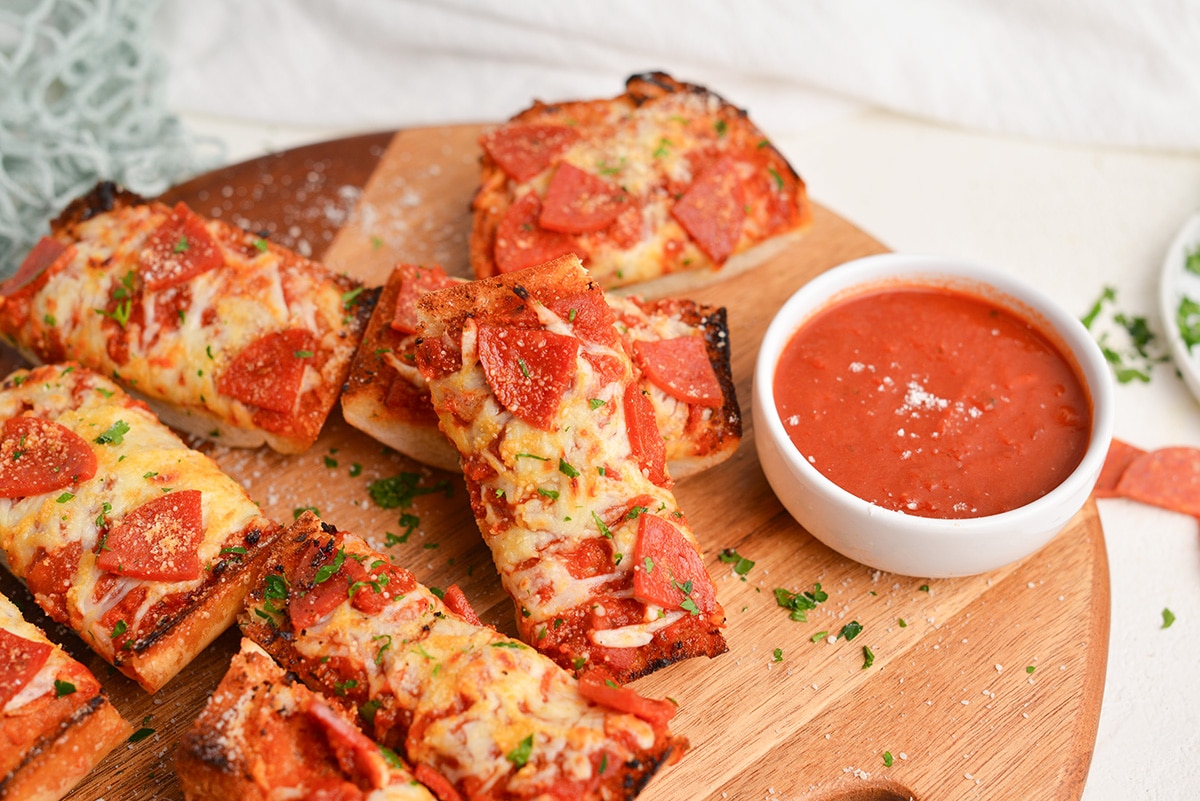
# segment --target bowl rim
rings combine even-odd
[[[1060,506],[1080,493],[1083,500],[1070,511],[1072,517],[1089,497],[1110,445],[1115,414],[1115,391],[1111,373],[1097,343],[1081,322],[1041,290],[1009,274],[966,259],[918,253],[884,253],[854,259],[835,266],[806,282],[786,300],[770,321],[756,356],[753,384],[756,411],[765,410],[754,422],[757,436],[770,436],[780,457],[814,489],[841,506],[871,517],[876,523],[933,534],[952,531],[960,537],[964,529],[986,531],[1010,530],[1030,520],[1053,516]],[[913,515],[874,504],[837,485],[804,458],[785,430],[775,401],[774,384],[775,370],[784,346],[801,326],[816,313],[839,302],[888,285],[948,287],[986,299],[1022,317],[1057,346],[1076,368],[1091,401],[1092,427],[1082,460],[1059,484],[1035,500],[1004,512],[965,518],[942,518]]]

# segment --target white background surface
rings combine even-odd
[[[807,182],[812,198],[854,222],[893,250],[953,255],[986,263],[1027,279],[1082,316],[1107,284],[1117,289],[1118,307],[1127,314],[1148,316],[1160,332],[1156,295],[1161,262],[1177,229],[1200,205],[1200,157],[1056,144],[967,132],[864,108],[800,134],[774,138]],[[1083,798],[1087,801],[1191,798],[1200,784],[1200,684],[1195,680],[1200,659],[1200,534],[1193,518],[1119,500],[1099,501],[1110,564],[1112,608],[1108,673],[1095,752]],[[1200,445],[1200,407],[1168,364],[1157,367],[1149,384],[1119,385],[1115,435],[1142,447],[1176,444]],[[276,149],[351,132],[343,129],[267,125],[189,114],[184,119],[195,131],[223,137],[233,161]],[[1172,627],[1162,630],[1162,610],[1169,607],[1177,618]]]
[[[615,3],[493,4],[471,0],[205,1],[167,0],[156,23],[170,65],[169,102],[195,132],[223,138],[230,161],[333,136],[408,125],[503,119],[531,101],[615,95],[628,74],[655,67],[709,86],[748,110],[807,181],[811,196],[895,250],[959,256],[1009,271],[1044,290],[1082,317],[1106,285],[1116,288],[1118,310],[1147,317],[1161,335],[1156,292],[1162,260],[1177,229],[1200,207],[1200,4],[1186,0],[1016,0],[1000,3],[913,0],[900,4],[854,0],[786,2]],[[1107,683],[1085,801],[1192,798],[1200,785],[1200,540],[1195,519],[1119,500],[1101,500],[1100,511],[1110,560],[1112,609]],[[1119,385],[1115,435],[1144,448],[1175,444],[1200,446],[1200,407],[1168,365],[1159,365],[1149,383]],[[1164,607],[1178,618],[1168,630],[1161,627]]]

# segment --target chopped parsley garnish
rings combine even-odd
[[[1106,307],[1116,301],[1116,289],[1109,286],[1104,288],[1100,296],[1081,320],[1086,328],[1093,333],[1104,357],[1111,367],[1118,382],[1124,384],[1132,381],[1149,382],[1153,365],[1170,360],[1168,355],[1158,346],[1156,337],[1145,316],[1135,316],[1116,311],[1106,314]],[[1181,305],[1177,320],[1183,337],[1187,341],[1185,330],[1185,316]],[[1200,341],[1200,320],[1195,320],[1196,330],[1197,341]],[[1200,314],[1200,307],[1196,307],[1195,311]]]
[[[114,320],[121,328],[125,328],[132,311],[133,284],[135,276],[134,270],[129,270],[112,292],[111,298],[117,302],[116,308],[111,312],[104,309],[93,309],[96,313]]]
[[[898,625],[902,628],[907,627],[907,622],[902,618],[898,618]]]
[[[927,584],[923,584],[918,587],[918,591],[929,593],[930,591],[930,586]]]
[[[1169,628],[1174,623],[1176,618],[1173,612],[1168,608],[1164,608],[1162,611],[1162,623],[1161,628],[1164,629]]]
[[[126,633],[128,629],[127,623],[123,620],[118,620],[114,625],[111,631],[110,638],[115,639]]]
[[[537,490],[538,494],[551,500],[557,500],[559,497],[559,492],[555,490],[539,487]]]
[[[726,548],[719,553],[718,557],[721,562],[735,565],[732,570],[745,582],[747,573],[754,567],[755,562],[742,556],[734,549]]]
[[[781,648],[775,648],[773,652],[773,661],[777,663],[783,661],[783,652]]]
[[[311,511],[315,515],[319,517],[320,513],[318,508],[314,506],[304,506],[300,507],[294,508],[293,513],[293,519],[299,519],[302,514],[307,511]]]
[[[598,529],[602,536],[611,539],[613,535],[610,529],[598,515],[593,510],[591,514],[594,521],[597,525]]]
[[[181,235],[173,249],[173,253],[181,253],[189,251],[189,243],[186,235]]]
[[[525,378],[530,378],[531,373],[526,363],[523,358],[518,358],[517,362],[519,367],[522,374]]]
[[[825,638],[828,634],[828,630],[823,630],[816,633],[810,637],[810,641],[815,643]]]
[[[103,528],[107,525],[107,521],[106,517],[108,512],[112,511],[112,505],[108,502],[102,502],[101,510],[95,521],[95,524],[98,529]]]
[[[783,190],[785,183],[782,177],[779,173],[773,166],[769,166],[768,171],[778,190]]]
[[[666,137],[660,138],[658,146],[653,153],[653,158],[661,158],[667,155],[671,146],[672,148],[672,142]]]
[[[549,461],[550,458],[534,454],[522,452],[515,455],[515,458],[519,459],[524,458],[528,458],[540,461]]]
[[[1200,275],[1200,246],[1197,246],[1196,248],[1186,253],[1184,266],[1187,271],[1196,274]]]
[[[789,618],[794,621],[801,622],[807,622],[806,612],[815,609],[817,605],[828,599],[828,594],[821,589],[820,583],[815,583],[812,591],[793,592],[783,588],[775,588],[774,594],[778,606],[790,610]]]
[[[338,467],[338,461],[331,456],[325,455],[323,458],[323,462],[326,467],[331,469]]]
[[[155,733],[155,729],[148,727],[142,727],[129,736],[127,742],[132,743],[137,743],[147,738],[151,735]]]
[[[314,355],[313,351],[307,350],[297,350],[293,352],[294,357],[298,359],[305,359],[312,358]]]
[[[719,119],[714,122],[714,129],[718,136],[719,137],[724,137],[727,132],[727,125],[726,121],[722,119]]]
[[[344,547],[338,549],[332,562],[322,565],[317,571],[313,580],[314,585],[322,583],[328,580],[339,571],[343,564],[346,556]]]
[[[864,662],[861,669],[867,669],[872,666],[875,658],[875,654],[870,647],[864,645],[863,650]]]
[[[368,701],[360,706],[358,710],[360,716],[369,724],[373,724],[375,716],[382,703],[380,699],[376,698]]]
[[[848,641],[852,640],[861,633],[863,627],[858,621],[854,620],[844,625],[837,637],[846,639]]]
[[[1182,296],[1176,314],[1176,324],[1182,339],[1190,352],[1193,346],[1200,343],[1200,304],[1188,297]]]
[[[1027,674],[1032,674],[1036,671],[1036,667],[1032,665],[1029,666],[1027,666],[1025,670]]]
[[[391,749],[384,746],[379,746],[379,751],[388,765],[394,769],[403,769],[407,767],[396,752]]]
[[[892,767],[894,763],[894,758],[890,751],[884,751],[883,754],[883,760],[885,767]]]
[[[358,682],[352,678],[346,680],[343,682],[334,684],[334,689],[336,694],[343,697],[346,696],[347,692],[357,687]]]
[[[71,500],[76,496],[69,492],[63,492],[56,500],[56,502],[61,504],[67,502]]]
[[[601,406],[605,405],[606,401],[597,398],[589,399],[589,406],[591,410],[595,410]]]
[[[559,471],[570,478],[574,478],[579,476],[580,472],[575,468],[564,460],[565,459],[560,458],[558,467]]]
[[[349,476],[353,478],[359,476],[362,472],[363,468],[360,463],[355,462],[350,465],[348,472]]]
[[[130,431],[130,427],[124,420],[117,420],[104,432],[95,438],[95,442],[99,444],[110,444],[119,445],[123,443],[123,436]]]
[[[54,682],[55,692],[55,697],[60,698],[76,692],[76,686],[71,682],[59,679],[56,678]]]
[[[452,491],[452,486],[448,480],[441,480],[432,486],[426,487],[419,486],[421,477],[418,473],[403,472],[394,476],[375,480],[368,484],[368,492],[376,504],[382,508],[406,508],[411,505],[417,496],[439,492],[444,492],[448,497]]]
[[[518,745],[505,756],[507,760],[519,769],[525,766],[531,757],[533,746],[533,733],[523,739]]]
[[[253,241],[253,245],[259,252],[266,252],[269,246],[267,242],[264,238],[257,238]]]

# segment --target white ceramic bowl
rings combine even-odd
[[[1114,412],[1112,375],[1098,347],[1081,322],[1042,293],[994,270],[946,258],[888,253],[849,262],[812,279],[785,303],[767,329],[757,358],[753,388],[753,418],[758,455],[767,480],[786,509],[812,535],[841,554],[874,568],[904,575],[935,578],[977,574],[1001,567],[1035,552],[1060,532],[1085,503],[1098,477],[1111,440]],[[1002,513],[966,519],[943,519],[909,515],[868,503],[835,484],[804,459],[786,432],[775,403],[774,376],[780,354],[797,329],[817,310],[865,291],[900,284],[955,288],[979,296],[1031,322],[1074,361],[1091,397],[1093,417],[1089,443],[1080,464],[1059,486],[1027,505]]]

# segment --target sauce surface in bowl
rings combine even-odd
[[[883,289],[835,303],[803,323],[783,350],[774,378],[775,403],[791,440],[813,466],[840,487],[879,506],[923,517],[966,518],[995,514],[1023,506],[1052,490],[1082,461],[1091,429],[1091,400],[1075,368],[1050,341],[1027,321],[987,300],[948,289],[915,286]]]

